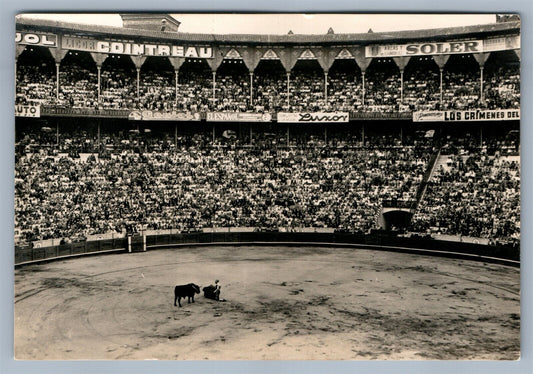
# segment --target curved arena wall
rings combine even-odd
[[[216,245],[274,245],[299,246],[307,245],[335,247],[351,247],[358,249],[382,250],[471,260],[495,263],[518,267],[520,266],[520,249],[516,248],[446,241],[418,238],[408,238],[374,234],[316,233],[262,232],[232,232],[222,233],[218,232],[208,233],[198,233],[153,235],[146,236],[146,249],[151,250],[181,246]],[[128,238],[90,241],[39,248],[15,248],[15,266],[53,260],[86,255],[94,255],[108,253],[128,253]]]

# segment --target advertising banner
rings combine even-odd
[[[376,57],[389,57],[412,56],[428,55],[451,54],[474,53],[479,53],[483,52],[483,40],[471,40],[469,41],[439,42],[416,43],[392,45],[373,45],[365,47],[365,55],[367,58]]]
[[[317,112],[311,113],[307,112],[301,113],[289,113],[281,112],[277,114],[277,121],[280,123],[341,123],[349,121],[349,113],[345,112],[333,112],[329,113],[323,112]]]
[[[40,106],[26,105],[15,105],[15,116],[18,117],[40,117]]]
[[[495,51],[507,50],[512,49],[519,49],[521,45],[520,42],[520,37],[517,35],[513,36],[509,36],[498,38],[487,39],[483,41],[483,48],[484,52]]]
[[[520,109],[503,109],[501,110],[481,110],[459,111],[444,111],[422,112],[413,112],[413,122],[459,122],[484,121],[520,120]]]
[[[206,115],[206,120],[216,122],[269,122],[273,119],[270,113],[259,113],[237,112],[208,112]]]
[[[57,47],[57,35],[48,33],[41,33],[31,32],[33,33],[25,32],[16,32],[15,42],[18,44],[31,45],[45,46],[50,47]]]
[[[61,46],[65,49],[104,53],[129,55],[160,56],[184,57],[193,58],[213,58],[213,51],[211,47],[201,46],[192,46],[146,43],[139,43],[120,41],[100,40],[91,38],[79,37],[63,36]]]
[[[141,110],[137,110],[131,112],[128,117],[129,120],[157,121],[200,121],[200,113],[180,112],[161,112],[157,111],[147,110],[139,111]]]

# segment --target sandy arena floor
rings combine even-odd
[[[519,268],[457,260],[386,252],[329,248],[235,247],[230,246],[157,250],[141,253],[78,258],[28,266],[15,270],[15,354],[17,359],[128,359],[193,360],[330,359],[369,360],[380,359],[409,360],[432,359],[518,359],[520,348],[520,285]],[[193,282],[203,287],[215,281],[221,279],[223,297],[228,302],[216,302],[197,295],[195,304],[182,301],[183,308],[173,306],[173,285]]]

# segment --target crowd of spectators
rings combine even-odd
[[[216,74],[214,91],[212,74],[209,68],[180,69],[177,85],[173,69],[141,68],[138,95],[136,70],[132,65],[111,56],[103,65],[101,71],[100,101],[98,101],[96,68],[86,64],[77,64],[74,58],[60,65],[59,93],[56,93],[55,67],[48,63],[44,66],[22,65],[17,66],[17,103],[37,101],[43,104],[93,108],[204,111],[274,112],[285,111],[293,112],[312,111],[392,112],[426,110],[462,110],[476,108],[500,109],[520,108],[520,77],[518,65],[500,64],[488,65],[481,98],[480,69],[470,61],[463,66],[460,60],[447,64],[443,71],[442,103],[441,99],[439,71],[434,63],[415,61],[404,70],[403,95],[399,69],[390,59],[371,64],[365,73],[364,96],[362,77],[360,71],[354,76],[355,69],[337,69],[329,75],[326,88],[324,72],[311,64],[297,64],[291,72],[289,88],[287,92],[287,76],[284,70],[279,68],[254,73],[252,82],[241,60],[230,61],[235,67],[223,69]],[[254,93],[250,101],[250,90]]]
[[[484,142],[483,147],[475,149],[471,144],[450,145],[442,149],[439,166],[428,184],[426,192],[413,219],[412,231],[433,234],[457,235],[491,239],[506,243],[518,243],[520,238],[520,163],[518,145],[518,140],[490,140]]]
[[[37,141],[47,141],[26,134],[17,144],[15,191],[16,228],[22,240],[28,242],[53,238],[73,240],[95,234],[124,231],[127,225],[142,223],[149,229],[174,229],[183,231],[213,227],[293,228],[310,227],[323,227],[355,232],[365,232],[376,227],[382,200],[408,202],[414,199],[431,153],[431,148],[425,144],[402,146],[389,144],[386,137],[378,137],[364,147],[348,139],[331,137],[326,145],[323,138],[311,136],[306,142],[292,142],[290,147],[282,146],[283,141],[278,139],[267,145],[263,134],[257,137],[253,146],[240,146],[237,140],[230,144],[221,138],[213,144],[208,135],[197,134],[191,137],[181,137],[176,145],[172,139],[156,139],[147,144],[142,135],[126,138],[115,135],[103,136],[104,148],[111,149],[89,157],[80,157],[80,153],[95,147],[94,141],[82,133],[62,136],[60,147],[39,147]]]

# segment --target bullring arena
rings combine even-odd
[[[215,246],[211,247],[183,247],[128,254],[115,254],[64,260],[23,267],[15,271],[15,351],[17,359],[122,359],[196,360],[329,359],[367,360],[380,359],[418,360],[474,359],[479,360],[518,359],[520,350],[520,305],[519,268],[509,266],[410,254],[347,248],[264,246]],[[173,285],[193,282],[203,286],[212,283],[216,276],[222,280],[222,296],[227,302],[217,302],[196,294],[195,303],[182,302],[183,308],[173,307]]]
[[[102,359],[213,360],[517,360],[520,356],[520,247],[521,185],[520,102],[521,25],[519,15],[469,15],[467,24],[411,30],[373,30],[300,34],[277,29],[275,34],[198,33],[181,31],[186,24],[168,14],[111,14],[115,25],[90,24],[20,15],[16,19],[14,327],[15,358],[22,360]],[[222,301],[214,301],[196,293],[194,303],[181,299],[182,307],[174,306],[174,286],[192,283],[204,287],[220,279]],[[419,15],[429,27],[431,18],[445,15]],[[399,24],[404,15],[389,15]],[[299,15],[269,15],[278,19]],[[203,14],[191,22],[202,24]]]

